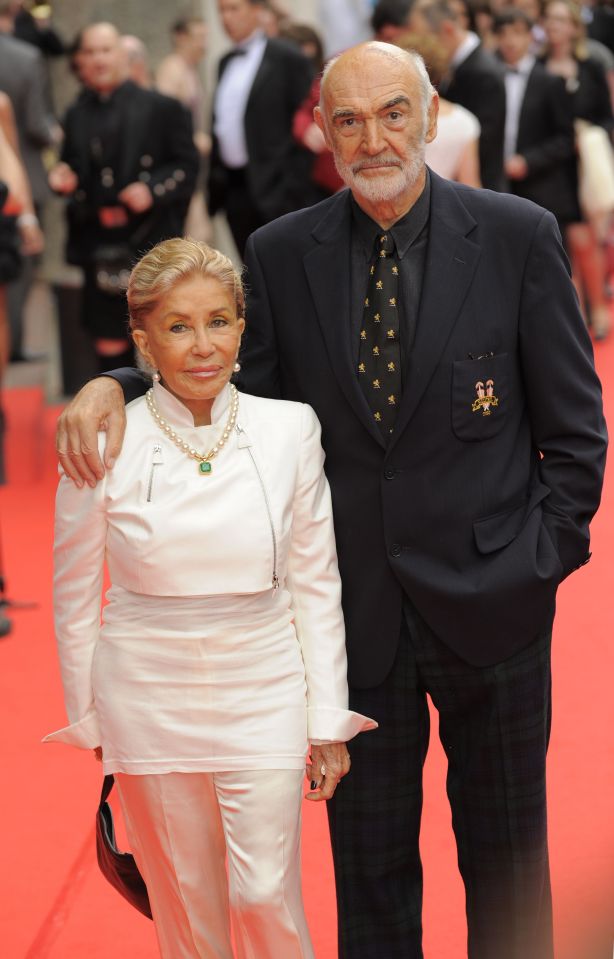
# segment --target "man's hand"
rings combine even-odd
[[[119,382],[105,376],[97,378],[86,384],[62,413],[58,421],[56,437],[56,448],[60,462],[65,472],[80,489],[86,482],[93,488],[104,475],[105,468],[112,468],[122,446],[126,423],[126,418],[123,392]],[[98,452],[97,432],[105,429],[107,434],[103,465]]]
[[[142,182],[138,181],[130,184],[123,189],[118,195],[118,199],[133,213],[138,214],[145,212],[151,208],[153,204],[153,196],[148,186]]]
[[[54,192],[66,195],[73,193],[78,188],[78,177],[68,164],[64,162],[60,162],[49,171],[48,180],[50,187]]]
[[[322,745],[312,745],[310,752],[310,761],[307,765],[307,776],[314,791],[307,793],[305,798],[312,801],[329,800],[333,795],[340,779],[349,772],[351,763],[348,751],[345,743],[331,743]]]
[[[528,165],[526,160],[521,154],[517,154],[509,157],[505,162],[504,167],[507,177],[512,180],[522,180],[526,178],[528,174]]]

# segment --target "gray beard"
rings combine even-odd
[[[361,172],[361,164],[349,165],[342,161],[338,156],[334,155],[336,169],[346,185],[355,193],[374,203],[393,201],[416,184],[423,170],[425,159],[425,143],[422,139],[420,143],[413,144],[410,158],[402,166],[398,158],[390,159],[390,167],[395,170],[394,175],[387,174],[377,177],[366,177]]]

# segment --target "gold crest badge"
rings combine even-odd
[[[472,411],[475,412],[481,411],[483,416],[487,416],[491,415],[492,409],[499,405],[499,400],[494,391],[494,379],[488,379],[485,381],[477,381],[475,385],[476,393],[476,397],[472,404]]]

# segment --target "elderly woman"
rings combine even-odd
[[[231,958],[230,913],[238,955],[274,959],[314,956],[302,906],[299,856],[301,784],[310,743],[312,799],[327,798],[350,766],[344,742],[375,723],[348,710],[344,634],[330,500],[316,416],[309,406],[242,395],[231,383],[244,327],[241,281],[227,258],[199,241],[176,239],[159,244],[134,267],[127,292],[134,343],[154,372],[152,390],[129,405],[126,439],[118,462],[97,487],[78,489],[64,476],[58,490],[55,553],[56,626],[69,726],[46,738],[102,751],[104,771],[116,777],[131,847],[147,885],[162,956],[166,959]],[[105,558],[112,582],[100,627],[100,594]]]

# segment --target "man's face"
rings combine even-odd
[[[84,31],[78,56],[78,70],[80,78],[85,85],[101,93],[109,92],[116,88],[122,81],[125,75],[125,58],[121,47],[119,35],[111,25],[102,24],[88,28]]]
[[[251,35],[260,25],[260,15],[261,9],[259,5],[250,3],[249,0],[218,0],[218,10],[225,32],[234,43],[241,43]]]
[[[522,58],[528,54],[532,43],[532,33],[526,24],[520,23],[506,24],[498,31],[497,38],[498,47],[501,57],[505,63],[513,66],[522,60]]]
[[[436,131],[437,97],[430,102],[428,114],[425,119],[419,78],[412,64],[385,54],[365,50],[349,53],[333,67],[326,83],[322,114],[316,113],[316,120],[323,129],[340,175],[355,195],[374,203],[401,200],[418,181],[424,170],[424,145],[434,138]]]

